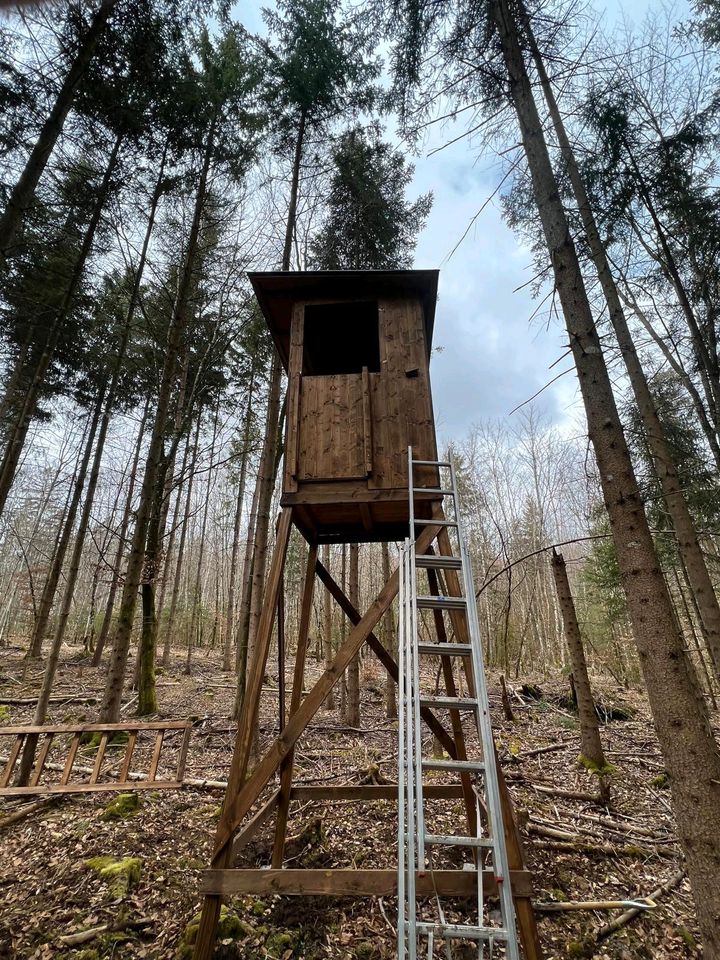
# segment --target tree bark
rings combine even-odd
[[[253,362],[248,390],[248,397],[245,415],[240,473],[236,498],[232,538],[230,566],[228,580],[228,593],[225,620],[225,630],[223,654],[223,670],[230,672],[233,666],[232,655],[235,615],[235,591],[237,576],[237,569],[242,519],[242,511],[245,491],[249,453],[250,436],[252,420],[252,406],[255,377],[255,370]]]
[[[202,571],[206,545],[206,535],[212,486],[209,476],[207,486],[201,524],[200,537],[192,607],[190,632],[188,643],[185,673],[189,675],[191,671],[191,657],[196,631],[201,622],[202,592]],[[209,465],[213,464],[218,426],[218,410],[216,406],[211,444],[209,454]]]
[[[247,673],[249,641],[249,633],[250,613],[255,545],[255,533],[257,525],[257,514],[260,490],[259,484],[256,480],[248,525],[246,550],[243,567],[241,604],[238,619],[238,624],[236,640],[236,662],[237,682],[235,703],[233,713],[234,719],[239,719],[244,699]]]
[[[4,262],[12,253],[15,238],[23,217],[34,199],[36,188],[63,127],[67,115],[72,105],[78,84],[91,61],[99,40],[116,5],[117,0],[102,0],[100,5],[76,53],[72,63],[18,181],[10,194],[6,208],[0,220],[0,262]]]
[[[516,113],[531,176],[534,198],[540,215],[577,370],[592,444],[594,449],[633,630],[661,749],[669,773],[679,836],[686,858],[707,960],[720,958],[720,752],[713,736],[698,680],[683,650],[684,642],[657,560],[584,283],[523,58],[516,26],[506,0],[494,0],[491,9],[508,75],[510,96]]]
[[[198,416],[193,445],[193,451],[188,476],[184,510],[181,526],[180,537],[169,613],[165,631],[162,662],[165,667],[170,666],[172,635],[180,589],[181,576],[191,507],[198,448],[201,421]]]
[[[104,451],[109,421],[116,398],[117,380],[115,376],[108,393],[101,422],[82,512],[66,577],[66,585],[56,628],[56,644],[61,645],[64,638],[72,604],[78,574],[99,476],[101,463]]]
[[[610,796],[609,781],[606,774],[607,763],[603,751],[594,699],[590,684],[585,655],[574,602],[569,583],[564,557],[553,549],[551,561],[551,566],[560,607],[571,664],[574,695],[577,704],[580,727],[581,751],[581,761],[585,762],[592,771],[597,773],[599,777],[601,801],[608,803]]]
[[[111,624],[115,598],[120,578],[120,574],[132,508],[137,473],[149,408],[149,401],[147,401],[144,408],[138,430],[130,473],[128,490],[120,528],[118,535],[118,544],[112,568],[113,573],[100,632],[92,661],[92,666],[99,666]]]
[[[359,673],[360,655],[358,652],[349,665],[347,671],[347,677],[346,722],[349,726],[359,728],[360,724],[360,678]],[[351,543],[349,547],[348,598],[354,607],[359,611],[359,544]]]
[[[395,623],[394,609],[391,605],[384,617],[383,634],[386,648],[397,661],[397,635]],[[397,719],[397,682],[388,674],[386,678],[385,689],[385,711],[387,719]],[[390,565],[389,546],[387,542],[383,542],[381,546],[382,556],[382,575],[384,584],[390,579]]]
[[[526,32],[547,105],[570,180],[592,258],[608,308],[610,318],[627,371],[657,475],[677,539],[678,545],[708,638],[708,645],[716,675],[720,677],[720,606],[705,561],[672,454],[629,329],[604,247],[600,237],[582,176],[578,167],[542,58],[535,42],[528,16],[524,14]]]
[[[332,597],[326,588],[323,594],[323,641],[324,657],[326,668],[331,665],[334,657],[333,636]],[[330,572],[330,545],[324,544],[322,562],[326,569]],[[325,707],[330,710],[335,709],[335,699],[334,688],[332,688],[325,701]]]

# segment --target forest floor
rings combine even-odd
[[[208,865],[223,790],[186,787],[173,791],[138,791],[139,806],[133,815],[113,821],[104,817],[113,793],[66,796],[3,829],[2,816],[18,808],[18,801],[0,801],[0,958],[97,960],[107,957],[175,958],[187,924],[198,911],[200,871]],[[556,790],[587,794],[596,792],[596,778],[577,763],[579,744],[576,717],[558,702],[567,684],[532,676],[512,683],[515,692],[529,680],[539,684],[545,697],[535,701],[513,697],[514,723],[504,719],[497,676],[490,675],[490,688],[496,742],[522,827],[537,902],[619,900],[644,897],[682,869],[663,766],[644,695],[596,677],[595,687],[605,705],[631,707],[632,718],[603,725],[603,741],[613,767],[611,808],[550,792]],[[227,958],[392,958],[395,954],[396,903],[390,899],[305,899],[272,897],[240,897],[229,906],[242,922],[227,925],[218,955]],[[597,930],[622,911],[539,913],[539,927],[546,958],[593,956],[600,958],[686,958],[700,955],[689,887],[685,879],[648,911],[599,943]],[[397,725],[385,717],[381,669],[368,658],[363,664],[362,732],[345,728],[336,710],[323,710],[307,730],[296,753],[296,784],[357,783],[372,763],[387,782],[396,780]],[[292,803],[287,856],[292,866],[389,868],[396,866],[396,803]],[[230,718],[234,685],[212,652],[197,656],[190,676],[183,674],[184,654],[178,650],[171,669],[161,672],[158,691],[162,718],[198,717],[189,746],[187,777],[217,780],[227,777],[234,731]],[[51,722],[93,721],[103,676],[70,650],[57,676]],[[3,724],[29,723],[33,707],[12,702],[37,695],[41,668],[33,668],[23,683],[20,650],[0,650],[0,707]],[[140,862],[123,894],[87,864],[94,857],[137,858]],[[260,746],[276,734],[278,699],[275,681],[268,680],[260,720]],[[271,820],[244,854],[244,865],[268,864],[273,824]],[[66,939],[103,925],[111,928],[72,945]],[[310,660],[306,686],[318,676],[322,666]],[[132,717],[132,693],[127,693],[123,716]],[[3,741],[0,753],[7,757],[9,740]]]

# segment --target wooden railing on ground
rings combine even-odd
[[[9,754],[2,750],[0,764],[4,763],[0,777],[0,797],[147,789],[173,789],[182,786],[192,725],[190,720],[110,724],[94,723],[39,726],[30,725],[0,728],[0,751],[3,744],[10,741]],[[34,761],[27,785],[19,786],[14,784],[25,745],[34,741]],[[148,775],[141,779],[130,769],[133,761],[136,767],[141,762]],[[77,763],[79,756],[86,764]],[[127,741],[118,735],[127,734]]]

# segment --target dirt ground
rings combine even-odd
[[[116,821],[104,818],[113,794],[72,795],[4,828],[0,817],[0,958],[180,958],[179,945],[187,924],[199,910],[199,875],[208,863],[223,790],[186,787],[177,791],[141,791],[138,810]],[[608,811],[587,800],[552,794],[552,790],[595,793],[595,777],[576,762],[579,750],[577,720],[557,699],[566,692],[562,683],[524,677],[512,683],[514,692],[533,679],[542,687],[542,700],[513,698],[514,722],[507,722],[501,709],[498,676],[490,675],[490,690],[497,745],[521,824],[537,902],[623,900],[646,896],[682,869],[663,766],[644,696],[604,681],[595,682],[604,704],[630,706],[632,718],[603,725],[602,736],[612,767],[612,806]],[[228,958],[389,958],[395,955],[396,904],[393,899],[245,898],[234,900],[217,956]],[[650,910],[597,944],[596,932],[622,911],[537,913],[546,958],[591,956],[619,960],[700,956],[688,882],[684,880]],[[381,780],[396,781],[397,725],[385,718],[381,669],[369,657],[363,665],[362,733],[343,726],[337,710],[324,710],[308,728],[296,754],[296,784],[357,783],[371,764],[377,764]],[[286,864],[294,866],[394,867],[396,863],[396,804],[387,801],[370,805],[343,802],[292,804]],[[232,680],[211,652],[197,657],[191,676],[183,675],[184,653],[178,650],[172,667],[159,677],[162,718],[196,718],[187,763],[188,778],[220,780],[227,776],[235,727],[229,719],[233,695]],[[93,721],[104,677],[70,650],[58,676],[51,722]],[[2,725],[30,722],[33,707],[11,702],[37,695],[41,668],[34,668],[24,683],[19,649],[0,650],[0,704],[8,704]],[[139,859],[140,871],[123,894],[87,861],[107,857]],[[261,713],[259,737],[261,747],[277,732],[278,694],[271,665]],[[271,821],[244,854],[244,864],[257,866],[269,863]],[[19,801],[0,801],[0,815],[18,809]],[[307,687],[321,671],[321,665],[309,662]],[[132,692],[127,692],[123,716],[132,717]],[[6,758],[11,741],[2,737],[0,755]],[[111,929],[88,936],[83,932],[105,925]]]

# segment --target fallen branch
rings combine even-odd
[[[596,935],[596,940],[599,942],[620,929],[637,916],[644,911],[637,907],[632,907],[609,923],[600,928]],[[680,884],[685,874],[684,868],[675,873],[664,883],[651,892],[645,901],[653,902],[663,895],[671,891]]]
[[[594,901],[576,902],[570,901],[538,903],[533,903],[533,909],[540,912],[553,913],[557,912],[606,910],[631,908],[640,912],[654,909],[656,905],[651,901],[638,901],[626,900],[624,901]]]
[[[528,781],[528,787],[542,794],[597,803],[602,801],[598,794],[594,794],[578,791],[574,791],[548,786],[544,786],[532,783],[532,781]]]
[[[88,942],[98,936],[112,932],[118,932],[129,928],[138,929],[152,925],[153,921],[148,918],[137,918],[137,919],[99,925],[95,927],[59,937],[58,942],[64,946],[77,946]]]
[[[538,748],[518,754],[514,759],[521,760],[540,755],[564,749],[568,744],[565,742]]]
[[[26,804],[5,816],[0,818],[0,830],[7,828],[13,824],[21,821],[39,810],[51,806],[59,801],[60,796],[51,796]]]
[[[99,703],[99,696],[91,695],[72,694],[68,693],[67,695],[61,695],[51,696],[48,702],[51,704],[64,704],[73,702],[84,703],[90,705]],[[0,695],[0,701],[4,704],[12,706],[36,706],[38,697],[9,698]]]

